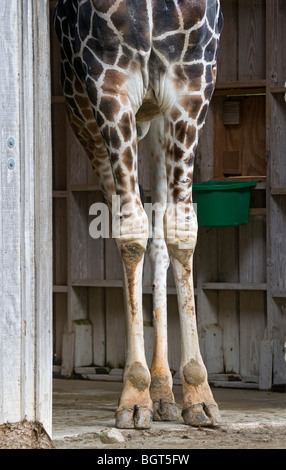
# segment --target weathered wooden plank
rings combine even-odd
[[[266,297],[264,292],[242,292],[240,294],[240,374],[243,376],[259,375],[260,354],[261,342],[264,338],[265,330],[266,304]]]
[[[259,390],[270,390],[272,387],[272,377],[273,355],[273,340],[263,340],[261,343],[260,355],[259,376]]]
[[[180,325],[178,308],[177,297],[168,295],[167,300],[167,307],[168,329],[168,353],[169,365],[172,371],[179,371],[180,364],[181,358],[181,340]]]
[[[53,200],[53,257],[54,261],[53,268],[53,281],[55,285],[67,285],[67,203],[66,198],[58,198]]]
[[[211,101],[210,107],[208,111],[204,128],[201,135],[196,153],[195,163],[194,178],[194,182],[207,181],[213,179],[214,163],[214,110],[213,101]]]
[[[123,297],[123,289],[113,288],[106,288],[106,364],[112,367],[121,368],[125,366],[125,313]]]
[[[286,385],[286,345],[285,337],[281,339],[276,337],[273,341],[273,377],[274,375],[273,383],[278,385],[282,384]]]
[[[275,196],[270,203],[270,208],[271,224],[270,228],[271,238],[270,250],[271,258],[271,263],[269,281],[270,287],[272,292],[286,293],[286,287],[285,265],[286,261],[286,226],[285,222],[286,204],[286,200],[285,196]]]
[[[222,343],[222,336],[223,332],[221,327],[216,324],[211,325],[204,325],[204,334],[203,338],[204,342],[204,361],[208,371],[208,373],[224,373],[224,361]]]
[[[63,338],[62,358],[61,371],[61,375],[64,377],[70,377],[72,374],[74,366],[74,333],[64,333]]]
[[[149,325],[144,325],[144,344],[146,361],[149,368],[151,367],[153,357],[154,341],[154,330],[153,326]]]
[[[272,0],[266,2],[267,14],[267,29],[266,31],[268,48],[267,55],[267,71],[269,83],[272,87],[285,86],[286,66],[285,58],[283,56],[283,45],[286,39],[286,6],[284,0]]]
[[[257,217],[250,218],[248,224],[239,227],[239,278],[241,283],[258,284],[266,284],[266,222],[264,216],[255,216]]]
[[[266,123],[265,119],[266,113],[266,103],[265,96],[249,96],[244,98],[243,103],[243,175],[266,175]]]
[[[238,26],[237,21],[238,15],[237,4],[237,0],[223,0],[221,1],[223,16],[224,14],[224,26],[221,37],[221,52],[218,58],[218,82],[231,81],[238,80]]]
[[[91,236],[89,232],[89,225],[92,219],[89,215],[89,211],[92,204],[96,202],[102,202],[102,197],[100,193],[86,192],[77,192],[72,195],[70,207],[70,215],[71,225],[70,229],[71,249],[71,275],[72,280],[89,279],[104,279],[104,239],[100,238],[96,239]]]
[[[122,262],[114,239],[112,237],[105,239],[105,276],[107,280],[118,280],[122,281],[123,277],[123,273]]]
[[[0,333],[1,337],[0,346],[0,394],[1,398],[0,417],[0,424],[9,421],[14,422],[21,419],[21,335],[22,331],[21,306],[21,266],[19,262],[21,255],[21,233],[20,229],[21,211],[20,201],[21,183],[20,164],[19,160],[20,152],[20,102],[18,77],[21,68],[20,57],[20,40],[21,32],[19,23],[21,16],[21,11],[17,1],[7,2],[2,5],[0,35],[0,71],[1,75],[0,88],[2,104],[0,113],[1,123],[1,192],[0,196],[1,218],[0,232],[1,252],[0,281],[3,313],[0,318],[1,324]],[[8,138],[13,136],[15,145],[12,149],[8,147]],[[7,165],[9,159],[15,162],[15,168],[11,171]]]
[[[238,80],[260,80],[265,78],[266,68],[265,60],[266,56],[266,44],[265,29],[266,21],[265,0],[239,0],[238,3],[238,38],[239,42],[238,45],[239,57]]]
[[[55,364],[61,364],[62,359],[63,337],[67,320],[67,297],[66,293],[54,293],[53,306],[53,356]]]
[[[240,373],[239,350],[239,339],[240,335],[239,320],[238,308],[237,293],[234,291],[223,291],[218,294],[218,312],[219,323],[222,328],[222,342],[225,373]]]
[[[67,158],[66,151],[67,153],[66,132],[66,109],[64,103],[55,103],[52,107],[52,126],[53,148],[53,190],[66,190],[67,186]]]
[[[91,322],[93,326],[93,364],[100,366],[104,366],[106,361],[105,354],[105,293],[105,289],[101,288],[89,288],[88,291],[88,305],[89,311],[88,315]]]
[[[239,280],[238,269],[238,239],[237,227],[224,227],[218,229],[218,282],[225,282],[226,280],[229,282],[236,282]]]
[[[286,116],[284,95],[274,95],[270,97],[271,113],[271,119],[269,124],[271,130],[270,137],[271,159],[271,187],[275,189],[280,188],[285,188],[286,184],[286,171],[283,157],[286,146],[286,123],[285,114]]]
[[[245,283],[235,282],[237,283],[231,282],[208,282],[202,284],[202,289],[207,290],[219,290],[217,291],[225,290],[258,291],[266,291],[267,289],[267,284],[265,283]]]
[[[51,169],[50,88],[49,39],[48,30],[48,1],[2,1],[0,34],[1,80],[1,166],[0,203],[2,216],[0,242],[1,257],[0,282],[4,313],[1,317],[1,336],[0,389],[1,401],[0,422],[14,422],[24,419],[42,421],[48,433],[51,433],[52,335],[52,296],[51,193],[52,174]]]
[[[214,99],[214,156],[215,160],[214,165],[214,178],[220,178],[224,177],[223,159],[222,157],[223,153],[236,152],[237,158],[242,162],[241,175],[260,175],[262,176],[266,174],[266,160],[265,156],[266,152],[265,119],[265,96],[247,96],[236,98],[240,103],[241,110],[240,125],[232,126],[225,126],[223,108],[226,98],[217,95]]]
[[[89,320],[75,320],[74,323],[74,367],[88,366],[93,363],[92,338],[92,325]]]

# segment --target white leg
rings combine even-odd
[[[145,149],[149,152],[150,163],[152,179],[152,204],[155,204],[156,210],[152,222],[152,237],[148,245],[148,252],[152,270],[152,278],[154,341],[154,351],[151,369],[151,386],[150,391],[153,404],[153,420],[176,420],[178,417],[178,412],[172,390],[172,377],[169,366],[168,361],[167,322],[167,270],[169,266],[169,258],[164,236],[163,218],[166,206],[167,192],[167,184],[164,145],[164,119],[162,117],[152,121],[149,132],[144,142]]]

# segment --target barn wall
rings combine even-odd
[[[0,112],[1,134],[0,143],[1,151],[0,204],[1,215],[0,234],[0,293],[1,303],[0,326],[0,424],[13,423],[24,420],[41,422],[50,435],[52,424],[52,294],[52,281],[51,172],[50,83],[49,5],[48,0],[3,0],[1,4],[0,32],[1,78],[0,84],[1,106]]]
[[[285,369],[282,358],[285,335],[285,303],[286,291],[283,260],[286,253],[285,232],[285,195],[286,191],[285,166],[282,161],[285,144],[285,59],[281,52],[285,34],[286,10],[283,2],[275,0],[221,0],[225,21],[222,38],[217,85],[196,159],[195,181],[203,181],[215,178],[255,178],[258,184],[252,195],[249,223],[244,226],[212,229],[200,228],[195,258],[195,281],[198,324],[202,351],[212,382],[218,385],[257,388],[267,388],[285,381]],[[64,102],[59,83],[59,52],[56,38],[53,32],[51,38],[53,140],[54,278],[54,359],[55,369],[68,376],[76,370],[74,366],[108,366],[112,368],[123,368],[125,360],[124,315],[122,288],[122,267],[113,239],[91,239],[88,230],[92,217],[88,214],[91,203],[103,201],[98,185],[85,154],[74,136],[66,118]],[[177,302],[173,276],[170,267],[168,277],[169,355],[171,370],[178,371],[180,356],[180,341]],[[147,360],[150,364],[152,353],[152,310],[150,264],[146,255],[144,271],[143,302]],[[150,196],[150,176],[143,142],[139,145],[139,177],[148,200]],[[226,124],[225,108],[231,110],[230,117],[236,119],[236,124]],[[272,378],[272,353],[275,372]],[[49,2],[53,10],[55,1]]]

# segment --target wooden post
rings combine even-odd
[[[0,205],[1,220],[0,233],[0,424],[20,422],[24,420],[41,422],[47,433],[51,436],[52,410],[51,404],[52,394],[52,268],[51,191],[52,178],[51,173],[50,79],[49,29],[49,19],[48,0],[2,0],[0,16],[0,140],[1,156]]]

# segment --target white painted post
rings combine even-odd
[[[0,186],[0,368],[0,424],[20,422],[24,420],[41,422],[47,433],[51,436],[52,426],[52,271],[51,186],[52,182],[51,169],[50,67],[49,50],[49,0],[1,0],[0,19],[0,152],[1,163]]]

